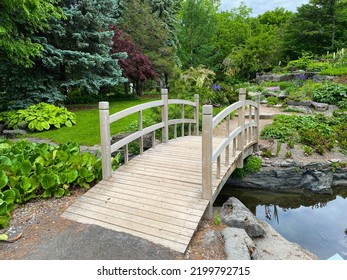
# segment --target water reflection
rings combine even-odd
[[[215,206],[220,206],[231,196],[237,197],[241,201],[260,219],[266,221],[289,241],[297,243],[315,254],[321,259],[326,259],[337,253],[341,255],[344,259],[347,259],[347,237],[345,233],[347,226],[347,188],[334,189],[333,195],[318,195],[306,192],[296,193],[282,193],[226,186],[222,191],[216,201]]]

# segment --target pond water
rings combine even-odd
[[[306,249],[318,256],[318,258],[324,260],[338,253],[342,257],[347,261],[347,233],[345,232],[347,228],[347,188],[334,189],[333,195],[319,195],[305,192],[299,193],[283,193],[235,187],[226,185],[215,202],[215,206],[221,206],[229,197],[233,196],[237,198],[260,219],[266,221],[286,239],[299,244]]]

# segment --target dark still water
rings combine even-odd
[[[252,189],[238,188],[226,185],[215,202],[215,206],[221,206],[229,197],[233,196],[237,198],[260,219],[266,221],[286,239],[299,244],[322,259],[327,259],[337,253],[347,261],[347,235],[345,232],[347,228],[347,188],[335,189],[333,195],[318,195],[310,193],[300,193],[300,194],[272,192]]]

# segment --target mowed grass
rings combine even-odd
[[[36,133],[31,133],[27,136],[50,140],[58,144],[60,143],[73,142],[82,145],[92,146],[100,144],[100,134],[99,115],[98,104],[91,106],[74,106],[73,112],[75,112],[77,124],[70,127],[63,127],[59,129],[54,129],[47,131]],[[156,98],[147,98],[136,100],[126,101],[110,102],[110,115],[130,107],[159,99],[160,97]],[[111,125],[111,135],[126,131],[131,123],[139,119],[137,113],[122,119]],[[143,117],[149,116],[151,113],[150,109],[143,112]],[[91,109],[87,107],[93,107]]]

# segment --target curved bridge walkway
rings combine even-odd
[[[259,117],[259,95],[255,101],[246,100],[246,90],[240,89],[240,100],[213,117],[211,105],[204,105],[202,112],[202,133],[199,132],[199,102],[197,94],[194,102],[174,99],[168,99],[168,92],[164,88],[161,100],[147,103],[130,108],[110,116],[107,102],[100,102],[100,121],[103,164],[103,180],[82,196],[63,213],[63,217],[82,223],[94,224],[117,231],[128,233],[179,252],[184,253],[203,215],[212,219],[213,211],[212,204],[228,178],[235,169],[243,166],[243,160],[257,148]],[[110,124],[124,117],[136,113],[139,117],[139,130],[112,145],[110,141]],[[162,121],[143,129],[142,111],[158,106],[162,109]],[[111,154],[120,150],[124,151],[124,164],[115,171],[111,170]],[[129,143],[139,138],[140,148],[140,155],[129,160]],[[213,131],[222,121],[226,121],[226,130],[225,137],[213,137]],[[143,151],[143,137],[148,134],[152,137],[152,148]],[[169,109],[179,108],[181,119],[169,119]],[[161,130],[162,138],[160,144],[156,144],[156,130]],[[232,125],[231,117],[234,113],[238,113],[236,125]],[[169,127],[173,128],[173,139],[169,140]],[[184,117],[190,114],[191,118]]]

